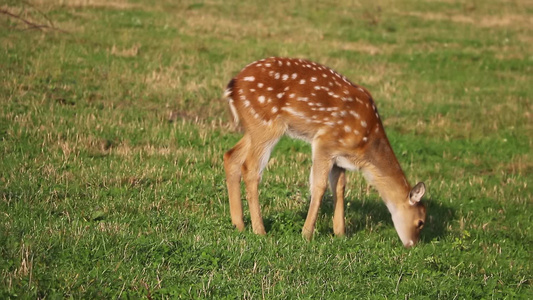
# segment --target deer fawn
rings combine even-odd
[[[307,60],[271,57],[251,63],[229,82],[225,94],[235,121],[240,121],[245,131],[244,136],[233,148],[225,153],[224,160],[232,223],[240,231],[244,230],[243,213],[240,191],[241,175],[244,179],[253,232],[257,234],[265,234],[258,197],[258,185],[273,148],[283,134],[309,141],[312,147],[312,166],[310,178],[311,201],[302,232],[303,237],[310,240],[313,234],[320,205],[329,179],[334,201],[333,229],[336,236],[345,234],[344,208],[345,170],[362,170],[367,181],[376,188],[389,210],[396,230],[405,247],[410,247],[416,244],[425,221],[426,209],[420,201],[425,192],[425,185],[421,182],[411,189],[387,139],[383,126],[371,95],[365,88],[355,84],[331,69]]]

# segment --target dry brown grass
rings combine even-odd
[[[401,15],[412,16],[426,20],[435,21],[447,21],[471,25],[481,27],[502,27],[525,28],[531,28],[533,25],[533,18],[526,14],[522,15],[516,14],[507,14],[503,16],[481,15],[470,15],[458,14],[454,12],[445,13],[433,12],[397,12]]]
[[[73,8],[88,8],[86,7],[95,8],[103,8],[123,10],[126,9],[143,8],[147,7],[139,4],[133,3],[127,0],[76,0],[30,0],[29,3],[40,6],[54,6],[56,5]]]
[[[137,43],[132,46],[128,48],[120,48],[115,45],[114,44],[110,50],[109,49],[110,54],[123,57],[134,57],[138,55],[141,47],[141,45]]]

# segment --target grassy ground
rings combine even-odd
[[[532,108],[533,84],[533,5],[525,1],[394,1],[390,0],[332,1],[159,1],[37,0],[25,1],[0,1],[0,298],[314,298],[430,298],[532,298],[533,203]],[[284,138],[276,148],[261,183],[261,198],[268,236],[235,233],[230,224],[221,155],[241,137],[233,127],[222,93],[227,81],[249,62],[272,55],[308,58],[325,64],[372,90],[393,146],[411,182],[426,181],[429,214],[420,245],[408,251],[402,247],[383,202],[356,172],[349,174],[347,201],[347,238],[333,238],[331,195],[326,196],[313,242],[307,243],[299,236],[307,208],[310,146]]]

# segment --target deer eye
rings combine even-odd
[[[422,229],[424,225],[424,221],[420,220],[419,219],[417,227],[418,229]]]

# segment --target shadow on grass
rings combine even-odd
[[[264,220],[265,229],[268,233],[272,233],[295,234],[300,235],[307,215],[307,211],[299,210],[289,210],[285,211],[274,213],[264,216]]]
[[[347,237],[363,230],[371,230],[382,226],[393,227],[392,218],[386,206],[381,200],[376,199],[364,200],[366,201],[356,200],[348,200],[349,206],[346,210]],[[450,221],[455,220],[455,209],[435,199],[429,199],[424,202],[427,208],[426,225],[421,233],[421,241],[426,242],[442,239],[446,234],[446,228]],[[332,210],[328,214],[333,214],[332,206],[328,206]]]
[[[449,205],[442,202],[437,199],[430,199],[425,201],[427,210],[426,225],[422,231],[421,236],[421,240],[424,242],[429,242],[435,240],[439,240],[443,238],[446,234],[448,225],[451,221],[456,220],[456,211],[455,207]]]
[[[391,216],[385,204],[379,199],[372,199],[360,200],[346,199],[346,207],[345,211],[346,225],[346,235],[349,237],[363,230],[378,230],[383,227],[393,227]],[[424,242],[429,242],[433,240],[441,240],[446,234],[446,227],[453,220],[455,220],[455,209],[435,199],[425,200],[428,213],[426,220],[426,225],[422,231],[420,239]],[[265,228],[268,233],[300,234],[307,215],[307,211],[308,205],[304,210],[286,211],[274,213],[264,216],[264,222]],[[332,223],[333,211],[333,202],[331,196],[326,196],[323,201],[316,229],[320,235],[333,235]]]

